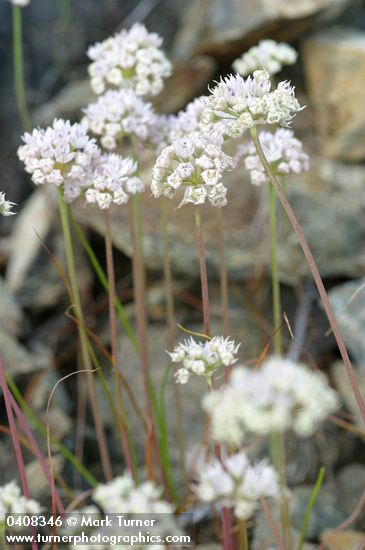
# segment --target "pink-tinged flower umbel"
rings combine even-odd
[[[288,126],[296,113],[302,109],[294,93],[294,88],[286,81],[280,82],[275,90],[271,90],[272,86],[269,75],[265,70],[258,70],[245,79],[239,75],[231,75],[221,80],[211,91],[211,95],[205,98],[206,106],[201,116],[202,123],[212,123],[220,121],[225,123],[225,130],[227,137],[238,138],[247,130],[258,124],[270,124],[282,126]]]

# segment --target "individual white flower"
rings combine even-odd
[[[32,181],[37,185],[43,185],[47,184],[62,187],[65,199],[68,203],[74,201],[90,183],[90,178],[101,157],[101,153],[94,139],[90,139],[85,129],[79,124],[72,124],[68,121],[56,119],[51,126],[45,129],[34,129],[32,133],[25,133],[22,138],[24,145],[20,146],[17,151],[19,159],[24,163],[26,171],[32,175]]]
[[[124,158],[115,154],[102,155],[100,162],[91,179],[90,186],[86,191],[85,196],[87,203],[96,203],[102,209],[108,209],[113,203],[119,205],[127,203],[130,195],[143,192],[144,186],[140,178],[136,176],[137,168],[137,162],[128,157]]]
[[[288,82],[280,82],[275,90],[271,91],[271,83],[269,75],[265,70],[258,70],[245,79],[239,75],[231,75],[221,80],[211,91],[211,95],[205,98],[206,106],[201,116],[202,123],[224,122],[226,135],[232,138],[238,138],[248,129],[258,124],[270,124],[288,126],[296,112],[302,110],[292,88]]]
[[[273,40],[261,40],[258,45],[251,48],[240,57],[233,62],[233,67],[240,75],[245,76],[252,74],[255,70],[265,69],[270,75],[274,75],[282,70],[283,66],[294,64],[297,59],[297,52],[291,46],[286,43],[282,42],[279,43]]]
[[[6,196],[4,192],[0,192],[0,215],[5,216],[9,216],[14,215],[17,213],[11,211],[12,207],[16,204],[7,200],[6,201]]]
[[[233,365],[237,360],[237,354],[240,344],[236,345],[234,341],[220,336],[214,336],[211,340],[202,342],[197,342],[191,337],[175,347],[174,351],[169,354],[173,363],[182,363],[182,368],[177,371],[175,375],[176,382],[181,383],[186,383],[192,374],[203,375],[210,378],[216,370],[222,367],[227,367]]]
[[[219,501],[223,507],[233,508],[236,516],[241,519],[248,520],[254,513],[261,497],[278,497],[279,492],[278,479],[275,470],[265,460],[251,466],[247,457],[243,451],[221,459],[216,458],[202,467],[198,473],[198,484],[192,488],[199,499],[205,502]]]
[[[123,30],[119,33],[88,48],[87,55],[92,61],[89,67],[89,73],[91,80],[91,86],[96,94],[101,94],[108,88],[132,88],[140,96],[154,96],[161,92],[164,79],[171,75],[171,65],[160,48],[162,40],[157,34],[148,32],[144,25],[137,23],[128,30]]]
[[[238,445],[244,440],[248,432],[263,435],[293,429],[299,436],[306,437],[312,435],[320,423],[338,408],[339,402],[336,392],[329,387],[325,378],[321,373],[309,370],[306,366],[294,363],[287,359],[273,357],[265,362],[258,370],[252,370],[240,367],[233,370],[230,382],[227,386],[206,396],[203,401],[203,408],[210,415],[212,434],[216,440]]]
[[[83,111],[85,115],[82,120],[83,127],[99,137],[101,145],[106,149],[111,150],[115,149],[122,139],[126,137],[134,138],[141,142],[148,142],[155,143],[160,141],[160,137],[155,125],[158,125],[158,118],[154,112],[150,103],[146,103],[140,98],[136,94],[133,90],[120,90],[118,91],[108,91],[95,102],[88,105],[88,107]]]
[[[163,149],[155,164],[152,174],[151,190],[155,197],[165,196],[172,199],[180,188],[184,190],[184,196],[179,206],[189,203],[198,204],[204,204],[207,200],[214,206],[222,207],[226,205],[226,189],[221,181],[224,170],[230,170],[234,167],[232,158],[222,151],[223,137],[217,132],[213,133],[196,135],[192,134],[177,140],[171,145]]]
[[[15,514],[15,513],[26,514],[37,514],[41,512],[42,508],[39,503],[32,499],[28,499],[23,496],[19,487],[14,480],[4,486],[0,487],[0,524],[4,522],[6,513]]]
[[[284,175],[292,173],[297,174],[309,170],[309,157],[303,150],[303,146],[300,140],[295,137],[293,131],[288,129],[279,128],[274,133],[263,131],[259,133],[259,139],[265,155],[272,168],[273,172],[277,175]],[[242,153],[245,158],[244,162],[246,169],[250,171],[252,185],[259,185],[269,181],[264,168],[256,152],[255,145],[251,142],[242,146]]]

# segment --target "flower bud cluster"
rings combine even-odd
[[[4,192],[0,192],[0,215],[4,216],[8,216],[15,215],[15,212],[12,212],[11,209],[16,204],[7,200],[6,201],[6,196]]]
[[[63,188],[65,200],[71,202],[79,196],[83,188],[88,185],[94,169],[100,160],[101,153],[94,139],[90,139],[85,129],[79,124],[72,124],[68,121],[56,119],[51,126],[46,129],[36,129],[31,133],[25,133],[23,137],[24,144],[18,148],[18,157],[25,165],[25,170],[32,175],[32,181],[37,185],[48,184]]]
[[[87,203],[96,203],[102,209],[108,209],[113,203],[119,205],[127,203],[130,195],[143,192],[145,187],[140,178],[136,176],[137,164],[134,160],[128,157],[124,158],[116,154],[102,155],[101,161],[93,176],[90,187],[86,190],[85,197]]]
[[[258,124],[272,124],[284,126],[288,126],[295,113],[301,110],[299,103],[294,94],[294,89],[287,81],[280,82],[275,90],[271,91],[271,83],[269,75],[265,70],[258,70],[245,79],[239,75],[232,75],[221,80],[205,100],[206,106],[203,111],[201,119],[203,123],[210,123],[220,121],[224,121],[226,136],[233,138],[238,138],[248,129]]]
[[[289,360],[275,357],[270,359],[257,370],[240,367],[233,370],[230,383],[225,387],[206,396],[203,401],[203,408],[210,415],[212,434],[215,440],[240,445],[248,432],[260,435],[268,435],[275,432],[283,432],[290,429],[294,430],[299,436],[306,437],[312,435],[321,422],[338,408],[338,398],[336,392],[329,387],[322,373],[311,371],[303,365],[293,363]]]
[[[283,66],[294,64],[297,59],[297,53],[291,46],[286,43],[282,42],[279,43],[274,40],[261,40],[258,45],[251,48],[240,57],[234,61],[233,66],[236,72],[243,76],[247,76],[257,70],[264,69],[271,75],[274,75],[282,70]]]
[[[162,40],[157,34],[148,32],[144,25],[137,23],[128,30],[124,30],[102,42],[89,47],[87,54],[92,61],[88,69],[91,80],[92,89],[97,94],[103,94],[107,88],[133,88],[138,96],[154,96],[161,92],[164,79],[171,75],[171,65],[160,48]]]
[[[222,506],[234,509],[235,516],[241,519],[248,520],[259,506],[259,499],[263,497],[279,497],[278,477],[274,469],[265,460],[251,466],[247,457],[243,451],[221,459],[216,458],[201,469],[198,478],[198,483],[193,489],[199,499],[205,502],[220,502]]]
[[[172,199],[180,188],[184,188],[184,196],[179,206],[189,203],[197,204],[204,204],[207,199],[213,206],[222,207],[227,204],[226,196],[227,190],[222,181],[222,175],[224,170],[231,170],[234,166],[232,158],[222,151],[223,137],[217,132],[206,134],[192,134],[177,140],[171,145],[163,149],[157,160],[153,170],[151,187],[153,195],[157,198],[161,196],[165,196]]]
[[[303,150],[303,146],[300,140],[295,137],[293,131],[288,129],[279,128],[274,133],[263,131],[259,133],[259,139],[265,155],[276,175],[284,175],[292,173],[297,174],[301,173],[309,169],[309,157]],[[243,153],[245,157],[244,163],[246,168],[250,171],[252,185],[260,185],[269,181],[264,168],[256,152],[255,145],[251,142],[243,147]]]
[[[118,91],[108,91],[95,102],[88,105],[84,112],[84,116],[82,120],[82,124],[85,129],[100,137],[100,143],[105,149],[112,150],[117,147],[118,142],[127,136],[143,142],[148,141],[152,142],[160,139],[155,128],[157,124],[157,117],[152,108],[151,104],[145,102],[139,98],[133,90],[120,90]]]
[[[221,336],[217,336],[208,341],[202,342],[196,342],[192,337],[177,345],[172,353],[169,353],[173,363],[182,363],[183,366],[176,372],[175,377],[176,382],[183,384],[187,382],[192,374],[210,377],[218,369],[225,366],[226,367],[233,365],[237,360],[236,355],[240,346],[235,344],[235,342],[229,339]]]

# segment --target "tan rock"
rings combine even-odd
[[[285,40],[297,39],[299,34],[311,28],[324,20],[330,20],[337,16],[350,4],[352,0],[290,0],[233,0],[190,0],[186,8],[185,15],[181,28],[175,40],[174,49],[174,54],[181,58],[185,58],[193,53],[206,53],[219,57],[228,57],[237,56],[248,47],[260,40],[269,36],[276,39]]]
[[[329,157],[344,160],[356,161],[365,159],[365,118],[364,111],[365,65],[365,32],[351,28],[339,27],[334,27],[328,30],[314,35],[305,42],[303,48],[303,58],[310,100],[308,108],[313,112],[313,119],[318,135],[323,154]]]
[[[338,533],[338,532],[329,530],[324,532],[321,536],[321,541],[326,543],[326,547],[330,550],[359,550],[360,548],[364,548],[365,542],[365,533],[360,532],[356,531],[347,531]]]

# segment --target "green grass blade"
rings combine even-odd
[[[324,480],[325,472],[325,468],[321,467],[314,487],[311,493],[305,513],[300,533],[299,543],[298,546],[298,550],[302,550],[305,541],[305,537],[307,532],[308,525],[312,511],[318,496],[320,490]]]

